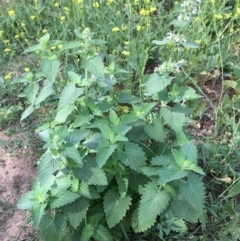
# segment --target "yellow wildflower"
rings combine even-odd
[[[152,13],[156,11],[158,9],[155,7],[150,7],[149,12]]]
[[[9,10],[8,13],[9,16],[14,16],[15,14],[14,10]]]
[[[122,53],[123,55],[128,56],[130,55],[130,52],[129,51],[125,51],[125,49]]]
[[[135,4],[139,2],[139,0],[134,0],[134,2]]]
[[[220,14],[215,14],[214,17],[218,20],[222,19],[224,17]]]
[[[232,33],[234,32],[234,29],[232,28],[230,28],[229,32]]]
[[[62,49],[63,48],[63,44],[59,44],[58,47],[58,49]]]
[[[124,43],[125,45],[129,45],[129,41],[125,41]]]
[[[44,29],[43,28],[42,33],[45,33],[49,31],[46,29]]]
[[[66,11],[64,12],[68,12],[69,10],[69,8],[67,7],[62,8]]]
[[[83,0],[76,0],[76,4],[77,3],[79,4],[83,2]]]
[[[150,2],[150,0],[144,0],[145,4],[149,4]]]
[[[19,35],[15,35],[15,39],[19,39]]]
[[[30,18],[32,20],[34,20],[36,17],[37,16],[31,15]]]
[[[24,37],[22,36],[24,36],[24,32],[20,32],[20,36]]]
[[[51,49],[51,50],[55,50],[56,48],[56,46],[52,46]]]
[[[201,44],[201,40],[195,40],[196,43],[200,45]]]
[[[139,32],[142,28],[142,26],[138,25],[136,27],[137,32],[138,30]]]
[[[211,3],[215,3],[215,0],[210,0]]]
[[[240,8],[237,8],[236,13],[238,15],[240,15]]]
[[[127,26],[123,26],[122,29],[122,30],[126,30],[127,28]]]
[[[21,23],[20,25],[21,27],[25,27],[27,25],[25,23]]]
[[[194,21],[199,22],[200,21],[200,17],[196,17],[194,20]]]
[[[2,38],[3,31],[0,31],[0,38]]]
[[[5,47],[4,52],[10,52],[12,50],[8,48],[6,48]]]
[[[24,72],[29,72],[30,71],[30,67],[29,69],[28,67],[24,69],[26,71]]]
[[[100,6],[98,2],[94,2],[93,5],[94,8],[98,8]]]
[[[118,27],[114,27],[113,29],[112,27],[112,32],[118,32],[120,29]]]
[[[4,44],[9,44],[10,40],[4,40],[4,42],[3,40]]]
[[[113,0],[108,0],[108,3],[107,4],[109,5],[115,1]]]
[[[61,16],[60,19],[61,21],[65,21],[66,19],[66,17],[65,16]]]
[[[8,73],[5,77],[5,80],[10,80],[12,77],[13,72]]]
[[[56,7],[60,6],[58,5],[60,4],[56,2],[54,5]]]
[[[226,14],[225,15],[225,19],[227,19],[231,18],[232,14],[233,13],[228,13]]]
[[[140,15],[145,16],[147,16],[149,13],[149,11],[144,9],[141,9],[140,11]]]

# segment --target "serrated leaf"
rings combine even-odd
[[[60,67],[60,61],[57,59],[44,59],[41,63],[42,70],[45,75],[49,81],[53,83],[55,80]]]
[[[26,109],[25,110],[22,114],[21,117],[21,121],[28,117],[34,110],[34,109],[33,105],[31,105]]]
[[[93,161],[87,161],[89,162],[85,162],[81,168],[75,168],[73,171],[75,176],[80,180],[82,180],[89,184],[98,185],[107,185],[107,179],[106,175],[103,170],[98,168],[95,162],[94,164]]]
[[[171,111],[167,106],[166,108],[165,106],[161,108],[161,114],[164,119],[169,126],[176,132],[178,132],[182,130],[183,125],[185,121],[185,115],[182,113]]]
[[[140,172],[142,167],[146,165],[145,159],[146,160],[145,154],[142,149],[142,148],[137,145],[137,144],[132,143],[128,142],[130,143],[125,144],[125,148],[124,152],[120,152],[118,156],[122,163],[126,165],[131,167],[134,170],[138,172]]]
[[[93,186],[90,186],[86,183],[85,182],[81,182],[79,186],[79,194],[90,199],[96,199],[100,198],[100,196],[96,190],[95,190]]]
[[[163,130],[163,126],[161,120],[157,119],[156,119],[150,124],[146,124],[144,127],[144,131],[152,138],[157,141],[162,142],[164,141],[165,136]]]
[[[182,171],[180,167],[171,165],[166,168],[163,169],[159,171],[159,174],[158,172],[160,179],[159,177],[158,184],[160,184],[161,185],[169,182],[175,180],[180,179],[188,175],[188,171],[184,170],[183,169]]]
[[[34,204],[33,199],[32,201],[33,197],[33,191],[32,191],[25,193],[20,199],[17,204],[17,208],[20,209],[24,210],[27,209],[31,209]]]
[[[72,159],[77,163],[80,164],[82,164],[82,157],[81,157],[79,152],[76,147],[72,146],[73,147],[67,147],[62,150],[59,151],[61,154],[71,158]]]
[[[128,189],[128,184],[129,182],[127,178],[119,177],[121,176],[116,176],[116,180],[118,185],[119,192],[121,197],[125,197]]]
[[[64,213],[66,213],[69,219],[71,225],[74,229],[78,229],[77,228],[81,222],[86,216],[89,205],[89,202],[84,198],[81,197],[79,198],[70,204],[66,205],[64,208]]]
[[[196,210],[190,203],[185,200],[173,200],[171,203],[171,209],[175,214],[178,218],[182,218],[189,222],[196,223],[198,222],[199,214]]]
[[[98,77],[104,77],[104,65],[102,59],[98,56],[96,56],[90,59],[83,59],[81,63],[83,67],[87,70],[92,74]]]
[[[81,42],[79,41],[72,41],[65,43],[63,46],[62,50],[66,50],[70,49],[79,48],[81,46]]]
[[[82,88],[77,88],[74,83],[70,82],[63,90],[60,97],[58,107],[58,109],[60,109],[67,105],[74,103],[74,102],[78,97],[82,95],[84,91],[83,90]]]
[[[135,96],[128,93],[122,92],[120,92],[118,97],[119,97],[118,103],[122,104],[123,103],[127,103],[131,104],[133,103],[140,102],[140,99]]]
[[[110,127],[106,124],[104,123],[100,124],[98,126],[102,133],[105,139],[109,140],[113,140],[114,138],[114,134]]]
[[[151,163],[152,165],[165,166],[169,164],[171,160],[169,156],[165,155],[159,155],[161,156],[156,156],[152,158]]]
[[[167,86],[171,83],[172,79],[171,77],[163,76],[158,75],[160,74],[154,73],[150,75],[148,80],[145,85],[145,95],[153,95],[161,91]]]
[[[44,203],[40,204],[36,204],[32,207],[31,212],[31,217],[35,228],[38,229],[39,225],[44,213],[45,209],[47,205],[47,203]]]
[[[230,198],[235,197],[240,194],[240,180],[238,180],[233,186],[232,185],[230,189],[229,189],[227,197]]]
[[[193,141],[190,141],[182,145],[180,151],[183,156],[184,156],[185,160],[189,160],[192,164],[197,164],[198,154],[197,155],[197,150],[196,146]]]
[[[24,53],[35,52],[39,50],[42,50],[42,48],[40,44],[36,44],[38,45],[34,45],[29,47],[24,50]]]
[[[129,208],[131,204],[131,197],[127,196],[123,197],[118,197],[114,191],[112,190],[110,190],[105,194],[104,199],[104,209],[106,217],[107,225],[108,223],[109,228],[111,228],[115,226],[125,217],[126,213]]]
[[[47,182],[53,173],[57,170],[61,163],[61,161],[62,160],[53,158],[51,154],[49,153],[45,153],[41,158],[38,167],[38,176],[40,184],[43,185]]]
[[[72,113],[75,108],[76,107],[72,104],[73,105],[69,105],[62,107],[64,108],[59,109],[55,118],[55,121],[59,123],[61,123],[65,122],[65,121],[70,114]]]
[[[61,236],[63,235],[65,224],[66,226],[66,219],[64,215],[60,213],[58,213],[53,217],[52,217],[48,214],[44,215],[40,223],[40,229],[45,241],[61,240]]]
[[[105,227],[101,225],[99,225],[95,228],[93,236],[95,240],[100,241],[111,241],[113,240],[111,235],[108,229]]]
[[[96,161],[99,168],[102,168],[104,166],[108,159],[112,154],[117,147],[117,145],[113,145],[109,146],[103,145],[105,146],[100,146],[97,150]]]
[[[201,212],[204,206],[205,192],[205,188],[203,183],[197,175],[193,174],[191,174],[190,176],[189,174],[187,181],[180,184],[180,192],[184,199],[188,201],[198,212]]]
[[[38,83],[33,83],[29,84],[24,90],[24,93],[26,96],[28,100],[31,104],[34,104],[35,102],[36,97],[39,89],[39,87]]]
[[[51,203],[51,209],[58,208],[67,204],[71,203],[76,200],[76,199],[80,197],[80,195],[76,193],[71,192],[64,189],[63,189],[53,196],[53,199]]]
[[[71,132],[65,137],[64,141],[65,140],[67,143],[68,144],[75,145],[77,144],[86,137],[89,133],[89,131],[87,130],[75,130]]]
[[[109,113],[109,118],[111,122],[115,125],[119,124],[120,119],[119,118],[115,111],[111,109]]]
[[[163,190],[160,190],[160,189],[155,183],[151,182],[144,187],[139,206],[138,211],[139,224],[138,225],[137,230],[142,231],[140,232],[145,231],[151,227],[155,222],[158,215],[160,215],[163,210],[167,207],[170,200],[170,198],[167,192]]]
[[[149,177],[154,176],[158,176],[160,169],[161,171],[160,167],[146,166],[145,166],[141,168],[142,173]]]
[[[89,241],[92,236],[94,233],[94,228],[91,223],[89,224],[85,224],[85,225],[82,230],[80,240],[83,241]]]
[[[67,73],[69,78],[71,81],[71,82],[75,83],[75,84],[80,82],[81,78],[80,75],[72,71],[68,71],[68,73]]]
[[[86,113],[86,114],[81,113],[81,114],[76,116],[76,119],[73,125],[73,128],[80,127],[85,124],[90,122],[94,117],[95,116]]]
[[[44,85],[44,86],[41,90],[37,98],[36,99],[35,105],[37,105],[41,103],[43,101],[53,93],[53,89],[51,85],[50,86],[48,85]]]

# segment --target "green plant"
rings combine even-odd
[[[25,194],[18,203],[18,207],[22,209],[30,209],[35,227],[40,229],[45,240],[65,240],[76,236],[83,240],[120,240],[127,237],[133,233],[145,232],[157,237],[164,238],[174,231],[186,234],[188,223],[197,223],[203,214],[205,198],[205,188],[201,178],[204,173],[197,163],[198,156],[196,147],[185,129],[186,124],[190,121],[191,111],[184,103],[188,101],[199,97],[191,87],[185,87],[179,88],[172,83],[172,78],[169,74],[173,69],[173,65],[168,63],[157,69],[155,73],[150,75],[144,86],[144,101],[126,92],[116,92],[116,85],[114,62],[105,68],[100,56],[91,51],[95,44],[102,41],[93,39],[89,41],[90,32],[87,28],[80,36],[83,41],[82,45],[78,42],[64,43],[62,49],[56,54],[49,50],[52,43],[47,34],[39,40],[39,44],[28,48],[25,52],[39,51],[41,71],[40,79],[32,80],[26,84],[24,93],[31,105],[23,112],[22,119],[26,118],[35,109],[52,104],[56,107],[54,112],[49,114],[48,122],[38,128],[38,132],[45,144],[46,151],[39,160],[38,171],[38,178],[31,191]],[[62,52],[71,49],[73,56],[76,52],[81,54],[81,63],[79,67],[69,70],[69,66],[61,71],[61,63],[57,58]]]

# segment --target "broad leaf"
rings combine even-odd
[[[61,160],[57,158],[58,159],[53,158],[51,154],[49,153],[45,153],[41,158],[38,167],[38,176],[40,184],[43,185],[47,182],[53,173],[57,170],[61,163]]]
[[[96,190],[95,191],[94,187],[89,185],[85,182],[81,182],[79,186],[79,190],[78,193],[82,196],[86,197],[93,200],[96,199],[100,198],[100,196]]]
[[[55,80],[60,67],[60,61],[57,59],[44,59],[41,63],[42,70],[45,75],[49,81],[53,83]]]
[[[41,90],[36,100],[35,105],[37,105],[41,103],[43,101],[53,93],[53,89],[51,85],[50,86],[48,85],[44,85],[44,86]]]
[[[91,223],[88,224],[86,223],[82,230],[80,240],[83,241],[90,241],[90,239],[94,233],[94,228]]]
[[[77,98],[83,94],[83,89],[81,88],[76,88],[74,83],[70,82],[63,90],[61,94],[58,106],[58,109],[60,109],[67,105],[74,103],[74,102]]]
[[[47,205],[47,203],[44,203],[40,204],[36,204],[32,207],[31,212],[31,217],[35,228],[38,229],[39,225],[44,213],[45,209]]]
[[[146,124],[144,127],[144,131],[152,138],[157,141],[162,142],[163,142],[165,137],[163,129],[163,126],[161,120],[157,119],[156,119],[150,124]]]
[[[96,161],[98,165],[99,168],[102,168],[104,166],[108,159],[112,154],[117,147],[117,145],[110,145],[112,146],[106,145],[102,145],[104,146],[100,146],[97,150]]]
[[[129,144],[125,144],[125,151],[123,152],[117,153],[119,154],[118,156],[122,163],[126,165],[131,167],[134,170],[138,172],[140,172],[142,167],[146,165],[145,159],[146,160],[145,154],[142,149],[142,148],[137,145],[138,144],[131,143],[127,143]]]
[[[25,94],[28,100],[31,104],[35,104],[35,100],[39,89],[39,84],[35,82],[36,83],[32,83],[27,86],[24,90],[24,94]]]
[[[162,190],[154,183],[151,182],[146,185],[145,186],[143,190],[143,194],[141,198],[138,210],[139,225],[137,228],[138,231],[144,231],[148,229],[155,223],[157,216],[161,214],[161,213],[167,206],[170,200],[170,198],[167,192],[163,190]]]
[[[233,186],[232,185],[230,189],[229,189],[227,197],[230,198],[235,197],[240,194],[240,180],[238,180]]]
[[[65,137],[65,141],[67,142],[67,144],[75,145],[77,144],[86,137],[89,133],[89,131],[87,130],[75,130],[71,132]]]
[[[83,59],[81,63],[83,67],[87,70],[92,74],[98,77],[104,77],[104,65],[102,59],[98,56],[96,56],[90,59]]]
[[[116,180],[118,185],[119,192],[121,197],[125,197],[128,189],[128,185],[129,181],[127,178],[119,177],[121,176],[116,176]]]
[[[201,212],[204,206],[205,192],[205,188],[203,183],[197,175],[193,174],[192,174],[188,176],[188,178],[187,182],[182,182],[180,185],[180,192],[184,199],[188,201],[198,212]]]
[[[73,125],[73,128],[80,127],[85,124],[90,122],[94,117],[94,116],[87,113],[85,114],[81,113],[81,114],[76,116],[76,119]]]
[[[151,161],[151,163],[152,165],[165,166],[169,164],[171,160],[169,156],[165,155],[161,155],[159,156],[153,157]]]
[[[51,203],[51,209],[58,208],[67,204],[71,203],[80,197],[80,195],[76,193],[71,192],[64,189],[60,191],[53,196],[53,199]]]
[[[62,150],[59,151],[61,154],[71,158],[72,159],[77,163],[80,164],[82,164],[82,157],[81,157],[79,152],[76,147],[72,146],[73,147],[67,147]]]
[[[84,198],[81,197],[79,198],[70,204],[69,204],[64,207],[64,213],[66,213],[69,219],[70,223],[73,228],[77,229],[77,228],[81,222],[86,216],[89,205],[89,202]]]
[[[34,110],[34,109],[33,105],[31,105],[26,109],[25,110],[22,114],[21,117],[21,121],[28,117]]]
[[[180,179],[188,175],[188,171],[184,170],[177,166],[171,165],[166,168],[160,170],[158,174],[160,178],[159,177],[158,184],[160,184],[161,185],[169,182],[175,180]]]
[[[166,108],[165,106],[161,108],[161,114],[164,119],[169,126],[176,132],[178,132],[182,130],[183,125],[185,121],[185,115],[182,113],[171,111],[167,106]]]
[[[100,241],[111,241],[113,240],[111,235],[108,229],[105,227],[101,225],[99,225],[95,228],[93,236],[95,240]]]
[[[108,223],[109,228],[111,228],[115,226],[121,221],[126,214],[127,210],[128,210],[130,205],[131,205],[131,197],[127,196],[123,197],[118,197],[114,191],[112,190],[110,190],[105,194],[104,199],[104,209],[106,217],[107,225]]]
[[[197,160],[198,158],[196,144],[195,146],[193,141],[189,141],[191,142],[188,142],[182,145],[181,149],[180,150],[182,154],[185,158],[185,160],[189,160],[191,163],[196,164],[197,164]]]
[[[60,213],[58,213],[53,217],[52,217],[48,214],[44,215],[40,223],[40,229],[44,238],[45,241],[61,240],[61,236],[62,236],[64,232],[64,228],[66,224],[66,219],[64,215]]]
[[[65,121],[70,114],[72,113],[75,108],[76,107],[72,104],[73,105],[68,105],[63,107],[59,109],[55,118],[55,121],[59,123],[61,123],[65,122]]]
[[[198,222],[199,214],[193,206],[189,204],[190,203],[185,200],[173,200],[171,203],[171,208],[173,212],[174,212],[177,217],[182,218],[189,222],[195,223]]]
[[[171,83],[172,79],[171,77],[162,76],[158,75],[160,74],[154,73],[150,75],[148,80],[145,85],[145,94],[148,95],[153,95],[161,91],[167,86]]]
[[[30,191],[24,194],[20,199],[17,204],[17,208],[20,209],[24,210],[27,209],[31,209],[34,204],[33,197],[34,193],[33,195],[34,190]]]

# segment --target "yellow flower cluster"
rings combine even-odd
[[[236,14],[240,16],[240,8],[237,8],[236,10]]]
[[[94,8],[99,8],[99,6],[100,6],[98,2],[94,2],[93,5]]]
[[[113,29],[112,27],[112,32],[118,32],[120,29],[118,27],[114,27]]]
[[[65,16],[61,16],[60,19],[62,22],[66,20],[66,17]]]
[[[123,55],[128,56],[130,55],[130,52],[125,50],[122,52]]]
[[[0,38],[2,38],[3,31],[0,31]]]
[[[12,77],[13,72],[9,72],[5,77],[5,80],[10,80]]]
[[[14,10],[8,10],[8,15],[10,16],[14,16],[15,14]]]
[[[218,20],[220,20],[224,17],[220,14],[215,14],[214,17]]]
[[[108,0],[107,4],[109,5],[113,3],[115,1],[113,0]]]

